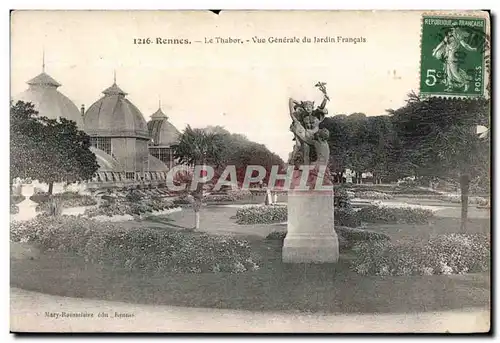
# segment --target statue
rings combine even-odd
[[[320,124],[324,119],[327,112],[325,106],[329,100],[324,83],[315,84],[322,92],[324,96],[323,102],[318,108],[314,109],[314,103],[309,101],[299,103],[292,99],[289,100],[290,110],[292,121],[291,130],[294,134],[295,142],[294,152],[292,158],[296,167],[293,171],[292,178],[287,196],[288,219],[287,224],[287,233],[283,242],[282,259],[284,263],[333,263],[338,261],[339,255],[339,244],[337,235],[334,228],[334,194],[333,185],[328,167],[330,156],[329,138],[330,134],[327,128],[320,128]]]
[[[298,102],[290,97],[289,102],[289,109],[292,122],[290,129],[294,134],[295,145],[292,152],[289,163],[296,165],[308,165],[319,158],[314,156],[317,153],[316,146],[313,142],[315,135],[319,130],[320,123],[324,120],[325,116],[328,112],[325,107],[329,98],[326,91],[326,83],[318,82],[314,87],[318,87],[324,96],[322,103],[314,110],[314,101],[306,101]],[[323,131],[323,136],[326,134]]]

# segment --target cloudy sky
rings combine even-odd
[[[288,97],[321,101],[321,95],[313,86],[318,81],[325,81],[332,101],[328,106],[330,114],[361,112],[371,115],[385,114],[385,109],[398,107],[404,104],[407,92],[418,89],[420,29],[421,12],[223,12],[218,16],[208,12],[102,12],[96,11],[66,12],[31,11],[13,13],[12,20],[11,93],[15,95],[27,88],[26,81],[42,71],[42,51],[45,51],[46,72],[62,84],[60,90],[79,106],[83,103],[88,108],[113,81],[113,74],[116,69],[118,85],[129,94],[129,98],[142,112],[147,120],[157,109],[160,98],[164,111],[181,131],[187,124],[197,127],[220,124],[232,132],[245,134],[249,139],[259,142],[286,159],[292,146],[287,105]],[[250,41],[256,36],[266,39],[270,37],[323,37],[365,38],[366,43],[254,44]],[[155,42],[157,37],[191,39],[192,45],[134,44],[134,39],[149,38]],[[244,44],[203,44],[204,39],[218,37],[242,38]]]

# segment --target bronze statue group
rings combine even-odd
[[[289,100],[289,108],[292,121],[290,129],[294,134],[295,145],[288,163],[294,165],[298,170],[300,166],[309,165],[314,166],[312,173],[316,175],[321,166],[325,167],[328,172],[328,167],[330,155],[330,150],[328,142],[330,134],[326,128],[320,128],[320,125],[328,112],[325,107],[329,99],[326,89],[326,84],[322,82],[318,82],[315,86],[323,93],[323,102],[315,109],[313,101],[303,101],[299,102],[291,98]],[[329,177],[324,178],[329,180]]]

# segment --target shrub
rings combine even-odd
[[[283,222],[287,220],[287,207],[280,205],[257,205],[255,206],[245,207],[237,210],[236,217],[238,224],[267,224]]]
[[[460,195],[452,194],[447,194],[445,195],[441,195],[439,198],[440,200],[455,203],[461,203],[461,197]],[[469,196],[468,201],[469,204],[479,205],[483,205],[483,206],[488,204],[488,199],[481,197],[473,196]]]
[[[26,198],[22,195],[19,195],[11,194],[10,200],[11,204],[17,204],[23,201]]]
[[[10,214],[15,214],[19,213],[19,209],[17,205],[16,204],[11,202],[10,205]]]
[[[335,208],[337,209],[334,209],[334,221],[335,225],[341,226],[352,227],[357,227],[361,226],[361,221],[357,214],[357,212],[352,209]]]
[[[57,199],[51,199],[50,201],[46,203],[47,207],[43,210],[50,216],[58,216],[62,214],[62,209],[63,209],[61,201]]]
[[[427,223],[430,218],[434,216],[434,212],[427,209],[404,207],[397,208],[381,207],[373,205],[373,206],[364,207],[357,211],[356,216],[361,222],[374,223],[399,223],[422,224]]]
[[[48,193],[44,192],[40,192],[42,193],[36,193],[30,197],[30,201],[31,200],[39,204],[46,202],[47,202],[51,199],[52,195]]]
[[[427,209],[404,207],[397,208],[381,207],[373,205],[361,209],[356,211],[351,208],[334,208],[334,222],[336,226],[355,227],[361,226],[362,222],[373,223],[384,223],[388,224],[399,223],[422,224],[427,223],[430,218],[434,216],[433,211]],[[257,205],[255,206],[245,207],[237,210],[236,217],[238,224],[269,224],[283,222],[287,221],[287,209],[286,205]]]
[[[191,202],[187,196],[183,196],[179,198],[173,200],[173,204],[176,206],[186,205],[190,205],[191,203]]]
[[[224,236],[214,236],[206,234],[159,230],[148,228],[124,228],[114,224],[98,222],[83,217],[65,216],[54,217],[40,216],[28,222],[12,223],[11,228],[11,241],[18,242],[30,242],[38,244],[42,250],[52,250],[72,253],[84,257],[87,262],[108,264],[129,269],[143,270],[153,272],[179,272],[188,273],[211,272],[226,272],[237,273],[245,271],[258,269],[258,259],[252,254],[248,241]]]
[[[339,242],[339,246],[343,249],[349,249],[353,247],[357,244],[361,242],[372,241],[389,241],[390,237],[385,234],[369,230],[357,228],[352,228],[341,226],[335,226],[335,230],[337,234]],[[266,237],[267,240],[277,240],[282,241],[285,239],[287,232],[285,231],[274,231],[269,234]]]
[[[62,208],[67,208],[85,206],[92,206],[98,204],[95,198],[89,195],[82,195],[78,193],[74,192],[65,192],[52,195],[45,193],[37,194],[32,196],[31,200],[39,203],[36,210],[45,212],[50,210],[51,202],[57,201]]]
[[[444,274],[460,274],[487,271],[490,267],[490,244],[489,239],[486,235],[478,234],[457,234],[453,233],[434,237],[425,242],[413,242],[395,243],[379,240],[356,245],[354,249],[358,256],[353,262],[353,267],[356,272],[366,275],[421,275]]]
[[[285,231],[273,231],[267,235],[266,238],[268,240],[278,240],[282,241],[285,239],[287,232]]]
[[[125,199],[120,199],[118,198],[113,201],[103,201],[99,206],[90,208],[85,210],[84,215],[89,217],[104,216],[127,215],[125,214],[134,215],[139,215],[150,212],[156,211],[160,211],[176,207],[176,205],[171,201],[155,197],[155,198],[146,199],[136,202],[130,202]]]
[[[136,190],[129,190],[125,196],[126,201],[133,203],[141,201],[141,199],[144,197]]]
[[[356,228],[341,226],[336,226],[335,230],[338,236],[343,238],[343,240],[345,243],[345,248],[351,248],[355,245],[360,242],[367,241],[389,241],[390,237],[383,233],[361,228]]]
[[[350,209],[351,207],[351,197],[348,192],[344,187],[339,187],[334,189],[334,208],[343,208]]]
[[[203,200],[206,202],[231,202],[248,198],[252,196],[252,192],[248,190],[238,189],[234,190],[230,189],[229,190],[219,193],[206,195]]]
[[[439,196],[440,194],[441,193],[431,190],[427,189],[411,188],[400,187],[398,186],[393,192],[394,195],[401,195],[408,196],[406,195],[421,196]]]
[[[252,196],[252,192],[250,190],[246,189],[237,189],[235,190],[231,189],[227,191],[227,194],[234,197],[239,200],[242,199],[247,198]]]
[[[208,194],[203,200],[206,202],[232,202],[237,200],[239,199],[235,196],[230,194]]]
[[[390,199],[394,198],[394,196],[387,193],[374,191],[363,191],[361,192],[357,192],[355,193],[358,198],[371,199],[381,200]]]

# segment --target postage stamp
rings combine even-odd
[[[488,46],[488,22],[486,17],[470,17],[423,15],[422,25],[420,79],[420,94],[430,96],[446,96],[479,97],[484,95],[486,83],[485,57]]]

